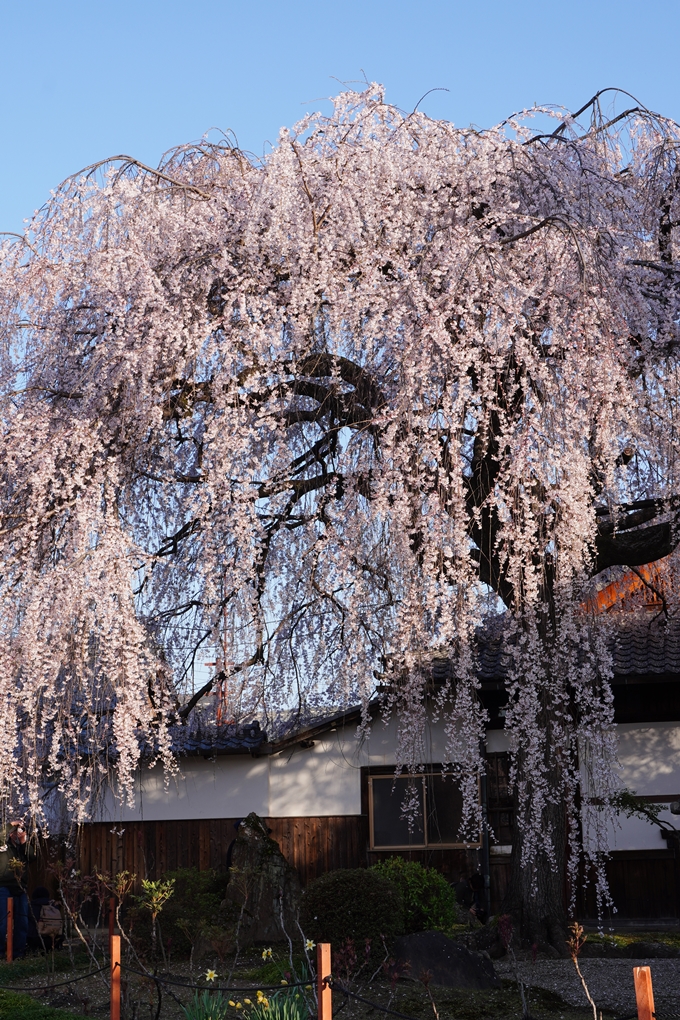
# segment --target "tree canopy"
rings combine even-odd
[[[638,106],[607,122],[597,96],[578,114],[535,110],[484,132],[398,111],[373,87],[336,96],[332,116],[313,115],[287,131],[263,160],[248,156],[224,138],[173,149],[156,170],[121,156],[69,178],[19,238],[5,237],[0,268],[0,674],[3,741],[0,751],[4,802],[39,812],[39,783],[50,773],[77,815],[87,816],[93,785],[111,762],[126,793],[143,750],[171,762],[169,727],[177,722],[192,663],[219,644],[244,712],[263,704],[368,702],[379,676],[401,731],[400,765],[423,762],[424,692],[432,653],[449,655],[454,677],[436,697],[447,722],[449,763],[467,791],[469,820],[474,822],[484,720],[474,665],[478,628],[500,618],[512,664],[506,725],[516,748],[525,862],[552,847],[545,805],[576,802],[585,745],[591,785],[602,797],[612,790],[614,750],[609,656],[602,628],[580,608],[593,575],[619,564],[642,564],[668,554],[675,546],[677,442],[680,179],[678,126]],[[555,117],[548,134],[533,129],[535,115]]]

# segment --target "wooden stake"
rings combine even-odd
[[[109,941],[113,938],[115,927],[115,897],[109,897],[109,914],[108,919],[109,937]]]
[[[633,967],[634,980],[638,1015],[638,1020],[654,1020],[654,1001],[652,983],[651,971],[649,966]]]
[[[327,943],[318,943],[317,948],[317,989],[318,1011],[318,1020],[332,1020],[332,995],[331,988],[326,979],[331,977],[331,945]]]
[[[7,897],[6,948],[6,958],[8,962],[13,962],[13,944],[14,922],[14,897]]]
[[[110,957],[111,973],[110,996],[110,1020],[120,1020],[120,994],[121,972],[121,937],[113,935],[110,940]]]

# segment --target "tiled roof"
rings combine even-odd
[[[254,719],[252,723],[239,725],[229,724],[212,728],[203,733],[199,730],[187,733],[179,729],[174,735],[173,748],[178,755],[185,756],[200,756],[211,757],[223,754],[257,752],[267,741],[267,734],[261,729],[258,721]]]
[[[641,620],[622,622],[617,626],[613,646],[614,671],[617,676],[631,676],[643,674],[677,674],[680,680],[680,627],[672,618],[665,626],[659,621]]]
[[[680,622],[672,618],[667,622],[661,617],[647,613],[621,613],[621,619],[614,622],[611,646],[615,676],[620,679],[645,675],[677,675],[680,681]],[[509,657],[503,646],[503,640],[500,634],[487,635],[483,633],[478,636],[477,653],[478,675],[481,682],[504,681],[509,669]],[[451,660],[441,657],[432,660],[432,678],[438,684],[452,677]]]

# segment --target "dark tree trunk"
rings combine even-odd
[[[566,868],[567,828],[564,807],[560,804],[547,806],[543,815],[544,825],[552,830],[555,849],[555,860],[551,861],[543,851],[537,854],[534,867],[521,868],[522,826],[516,824],[513,845],[510,876],[506,894],[501,907],[501,913],[511,915],[515,937],[523,947],[536,946],[537,950],[555,956],[568,957],[567,939],[568,935]]]

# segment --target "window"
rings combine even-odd
[[[393,772],[369,776],[369,797],[370,841],[372,849],[405,849],[431,847],[479,846],[481,840],[466,844],[462,842],[458,832],[462,816],[462,793],[451,777],[433,771],[424,774],[395,777]],[[406,803],[410,808],[408,816],[404,809]]]
[[[492,753],[487,755],[487,810],[489,825],[495,836],[501,846],[509,846],[513,843],[514,811],[513,799],[509,784],[509,761],[507,753]]]

